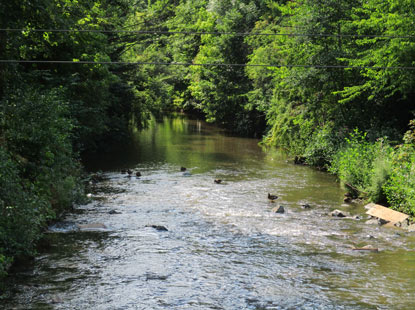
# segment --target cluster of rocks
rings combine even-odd
[[[344,211],[336,209],[329,213],[332,217],[343,218],[355,219],[357,220],[361,219],[361,216],[357,215],[352,216],[349,212]]]
[[[406,230],[410,232],[415,232],[415,224],[411,224],[409,220],[409,216],[403,213],[396,211],[390,209],[383,206],[372,203],[365,206],[366,212],[369,216],[369,219],[364,223],[371,225],[376,225],[388,227],[398,227]],[[353,216],[348,212],[337,209],[329,213],[332,217],[341,218],[357,219],[361,219],[364,217],[357,215]]]

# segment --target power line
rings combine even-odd
[[[228,67],[264,67],[287,68],[325,68],[348,69],[360,69],[395,70],[415,70],[415,67],[409,66],[358,66],[336,65],[295,65],[286,64],[288,65],[280,64],[254,64],[220,63],[191,63],[169,62],[135,62],[113,61],[76,61],[54,60],[0,60],[0,63],[4,63],[8,64],[15,63],[46,64],[84,64],[117,65],[153,65],[176,66],[206,66],[211,67],[215,66]]]
[[[372,35],[352,34],[346,34],[308,33],[270,33],[248,32],[210,32],[201,31],[197,32],[191,31],[173,31],[151,30],[108,30],[86,29],[17,29],[1,28],[0,32],[46,32],[69,33],[75,32],[86,33],[118,33],[143,35],[148,34],[159,34],[172,35],[176,34],[193,35],[223,35],[246,36],[288,36],[311,37],[333,37],[356,38],[379,38],[392,39],[396,38],[407,39],[414,39],[415,36],[409,35],[382,35],[376,34]]]

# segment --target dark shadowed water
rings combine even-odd
[[[270,309],[415,309],[415,237],[401,230],[367,225],[364,219],[335,219],[326,214],[337,208],[356,214],[365,214],[362,205],[342,206],[344,191],[332,176],[306,167],[292,165],[278,152],[260,150],[257,140],[226,136],[216,128],[199,121],[177,117],[153,123],[147,130],[136,133],[133,146],[116,148],[90,162],[90,169],[101,169],[108,179],[95,186],[95,200],[88,205],[78,206],[76,213],[66,218],[64,223],[52,227],[48,237],[50,244],[31,265],[15,271],[9,285],[11,298],[0,301],[3,309],[201,309]],[[80,232],[75,230],[75,224],[102,223],[107,227]],[[141,178],[129,177],[119,172],[123,168],[131,168],[142,173]],[[380,252],[353,251],[350,247],[367,245],[379,248]],[[286,212],[279,215],[270,211],[278,205],[284,205]],[[280,195],[276,203],[267,200],[267,192]],[[145,225],[164,225],[169,231],[160,231]],[[182,165],[192,173],[188,177],[180,171]],[[303,209],[301,204],[309,203],[312,209]],[[222,184],[213,183],[218,178],[223,180]],[[113,210],[119,214],[109,214]]]

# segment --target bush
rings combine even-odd
[[[357,189],[360,193],[366,196],[375,202],[380,202],[385,200],[385,193],[383,187],[388,180],[391,172],[392,147],[383,139],[379,139],[373,143],[367,141],[366,134],[362,134],[356,129],[346,141],[346,145],[342,148],[334,155],[332,165],[329,170],[337,175],[343,183],[350,185]]]
[[[406,133],[404,137],[404,144],[400,145],[395,149],[393,159],[391,165],[392,167],[390,177],[387,183],[383,187],[388,202],[393,209],[409,214],[413,216],[415,215],[415,125],[414,121],[411,121],[411,130]]]
[[[304,155],[306,161],[309,165],[318,167],[323,168],[328,168],[341,143],[341,139],[336,135],[334,134],[334,130],[329,126],[325,126],[314,132],[310,141],[305,150]]]
[[[71,139],[72,125],[67,115],[68,107],[62,99],[62,94],[56,90],[42,92],[30,88],[23,91],[18,91],[1,102],[3,107],[0,142],[0,274],[4,274],[5,271],[15,257],[33,256],[34,252],[34,247],[48,221],[55,218],[57,214],[69,208],[77,197],[79,190],[78,181],[80,170],[76,161],[76,157],[72,150]]]
[[[5,270],[11,262],[13,257],[25,256],[33,254],[33,243],[39,236],[39,229],[44,219],[43,212],[47,206],[47,202],[43,200],[36,194],[33,186],[22,179],[19,175],[19,169],[16,163],[12,161],[11,157],[4,148],[0,147],[0,272]]]
[[[338,175],[341,181],[347,184],[353,185],[355,187],[361,192],[365,192],[370,184],[370,177],[372,172],[374,157],[375,159],[374,146],[366,141],[366,134],[361,134],[357,129],[346,140],[346,146],[342,148],[334,155],[332,165],[330,171]]]
[[[73,178],[79,175],[79,168],[74,159],[75,155],[72,150],[71,135],[73,126],[68,115],[68,106],[64,99],[64,92],[58,89],[42,92],[30,88],[22,92],[18,92],[4,101],[5,111],[5,126],[4,133],[7,150],[20,160],[21,173],[25,180],[35,185],[37,193],[51,203],[55,209],[64,209],[69,207],[74,199],[73,195],[76,183]],[[53,217],[53,213],[48,215]]]

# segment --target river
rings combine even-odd
[[[93,309],[97,310],[128,309],[227,309],[278,310],[293,309],[415,309],[415,237],[401,230],[365,224],[366,219],[336,219],[327,214],[334,209],[346,210],[353,215],[364,215],[363,205],[342,205],[344,191],[333,176],[304,166],[293,165],[277,150],[261,150],[257,140],[230,136],[216,127],[183,117],[165,118],[159,121],[153,120],[148,129],[135,133],[132,144],[115,148],[89,162],[89,170],[102,170],[106,180],[95,184],[92,203],[75,207],[75,212],[53,227],[47,237],[49,243],[31,264],[14,270],[9,282],[10,298],[0,301],[2,309]],[[107,227],[77,232],[75,224],[102,223]],[[355,251],[350,247],[367,245],[379,248],[379,252]],[[141,172],[141,178],[129,177],[119,171],[128,168]],[[271,211],[277,204],[285,207],[285,214],[276,214]],[[280,197],[274,204],[267,199],[268,192]],[[162,225],[169,231],[161,231],[147,225]],[[188,176],[179,170],[181,166],[187,167]],[[214,183],[214,179],[223,179],[221,184]],[[311,208],[302,208],[307,203]]]

